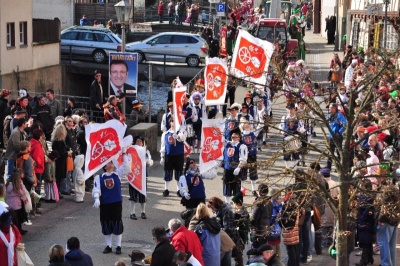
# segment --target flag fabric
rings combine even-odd
[[[117,120],[113,119],[103,123],[96,123],[85,125],[85,136],[87,144],[87,149],[85,159],[85,170],[84,174],[86,179],[93,175],[114,158],[118,156],[122,149],[130,139],[130,143],[132,142],[132,136],[128,139],[124,139],[124,136],[127,126]]]
[[[218,105],[222,105],[225,103],[226,89],[227,91],[228,70],[227,66],[226,61],[219,58],[206,58],[206,67],[204,75],[205,85],[206,90],[205,95],[205,106]]]
[[[239,30],[239,32],[233,54],[232,59],[231,68],[231,72],[235,77],[247,80],[262,85],[266,84],[266,77],[265,73],[267,72],[269,65],[274,49],[274,45],[268,41],[262,40],[253,36],[245,30]]]
[[[185,121],[182,121],[184,118],[182,114],[183,107],[184,101],[186,97],[186,90],[187,90],[186,86],[182,86],[184,87],[175,87],[173,90],[173,112],[175,128],[175,132],[178,132],[179,129],[182,124],[186,124]]]
[[[220,56],[222,56],[226,57],[227,55],[227,35],[228,29],[227,31],[227,26],[223,26],[221,27],[220,40],[220,48],[219,52]]]
[[[202,124],[202,128],[201,145],[202,149],[199,158],[199,165],[200,173],[202,174],[218,165],[223,158],[224,140],[224,133],[223,135],[225,124],[224,119],[205,119]]]
[[[129,146],[126,150],[126,155],[131,157],[131,171],[126,177],[127,181],[138,191],[146,197],[147,192],[146,185],[147,180],[146,179],[146,148],[136,145],[132,145],[134,146]],[[116,160],[114,158],[114,164],[121,166],[123,163],[123,157],[121,153]]]

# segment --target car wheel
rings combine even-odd
[[[138,53],[138,63],[143,63],[141,62],[145,61],[145,55],[142,53],[140,52],[136,52]]]
[[[107,57],[105,52],[102,50],[95,50],[93,53],[93,60],[98,63],[101,63],[105,61],[106,57]]]
[[[194,67],[198,66],[200,62],[200,58],[197,56],[190,56],[187,58],[187,62],[188,66],[193,67]]]

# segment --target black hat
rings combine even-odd
[[[131,262],[136,261],[140,261],[144,259],[145,258],[145,254],[142,252],[138,250],[133,250],[129,256],[131,258]]]
[[[324,168],[322,169],[321,169],[320,173],[325,177],[330,177],[330,169],[328,168]]]
[[[263,244],[257,248],[258,252],[262,254],[263,251],[272,250],[273,250],[273,247],[271,245],[267,244]]]
[[[15,109],[14,114],[19,114],[26,113],[26,111],[23,107],[19,106],[18,105]]]
[[[247,252],[248,257],[249,256],[251,255],[258,256],[263,254],[259,252],[258,248],[251,248],[253,249],[249,249]]]
[[[348,49],[352,49],[354,47],[352,45],[348,45],[347,47]]]
[[[60,155],[58,151],[54,150],[48,155],[48,158],[53,161],[58,158],[60,157]]]
[[[234,197],[231,198],[232,202],[237,203],[235,204],[242,205],[243,203],[243,196],[242,192],[238,192]]]
[[[295,104],[293,103],[291,103],[288,107],[287,109],[294,109],[295,108]]]

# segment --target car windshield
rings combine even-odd
[[[122,41],[121,38],[116,35],[117,34],[111,33],[108,35],[110,36],[116,40],[116,42],[120,43],[121,45]]]
[[[258,30],[257,37],[261,39],[266,40],[273,43],[276,42],[282,41],[286,41],[286,35],[285,28],[271,27],[260,26]]]

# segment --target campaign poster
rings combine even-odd
[[[114,95],[118,96],[121,92],[125,93],[127,97],[132,96],[136,97],[137,93],[138,83],[138,58],[137,53],[109,53],[109,71],[110,95]]]

